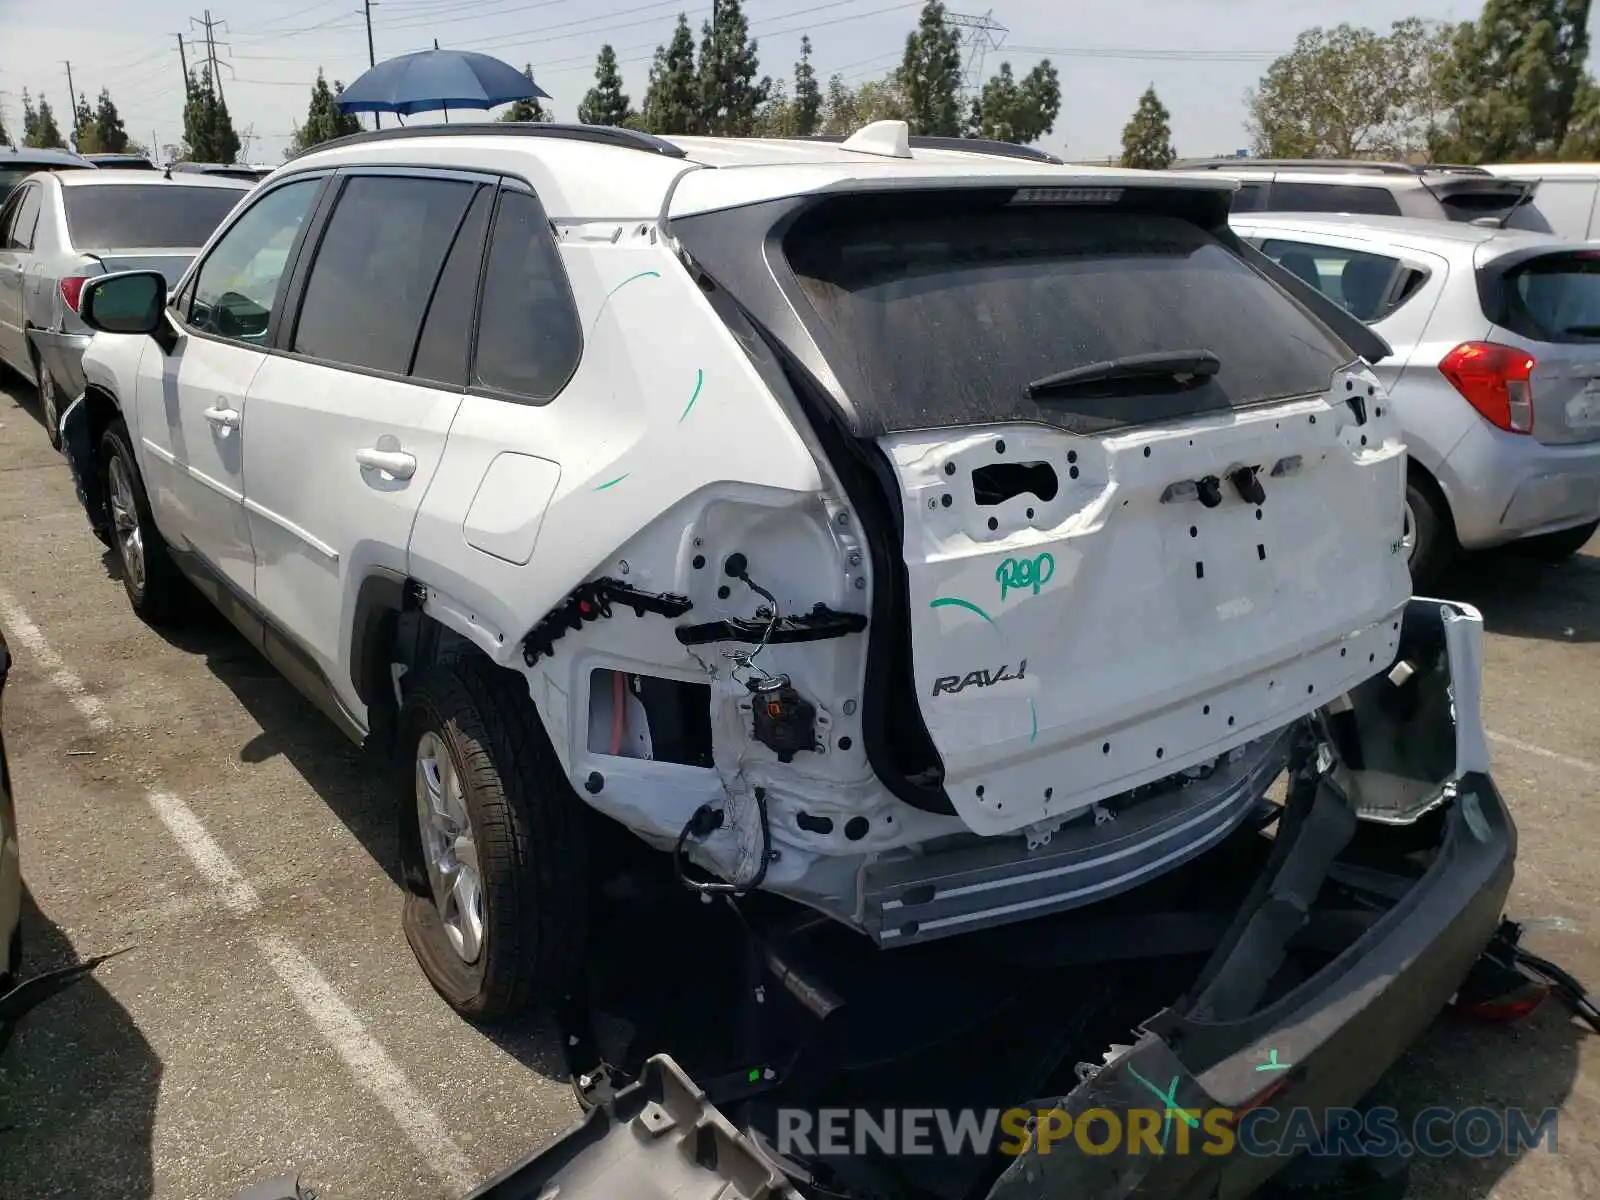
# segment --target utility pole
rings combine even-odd
[[[375,57],[372,26],[371,9],[373,0],[363,0],[363,5],[369,54],[369,67],[375,66]],[[375,111],[373,112],[375,129],[381,129],[381,114]]]
[[[225,98],[217,65],[215,43],[213,33],[213,23],[210,17],[209,10],[205,10],[204,17],[208,54],[210,62],[212,76],[220,99],[225,103]]]
[[[187,67],[183,33],[179,32],[176,36],[184,80],[184,93],[186,102],[189,94],[190,78]]]
[[[73,128],[76,129],[77,121],[77,98],[78,94],[74,86],[71,69],[70,60],[63,60],[69,84],[69,106],[72,111]]]

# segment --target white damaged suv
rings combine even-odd
[[[670,857],[690,887],[786,896],[893,948],[1102,902],[1204,853],[1255,817],[1295,745],[1395,663],[1411,587],[1401,546],[1406,454],[1368,360],[1385,353],[1378,338],[1229,233],[1230,180],[1072,168],[1019,148],[908,138],[903,122],[882,122],[842,142],[672,138],[581,126],[427,126],[346,137],[282,166],[223,224],[170,295],[159,274],[126,272],[84,288],[87,387],[62,422],[90,522],[116,549],[131,604],[150,620],[172,620],[196,585],[354,739],[382,738],[407,764],[404,818],[411,940],[432,983],[463,1014],[495,1017],[563,988],[584,955],[588,805]],[[1465,751],[1411,789],[1433,799],[1478,763],[1475,695],[1458,684]],[[1345,784],[1358,805],[1404,809],[1393,772],[1363,793],[1356,769]],[[1476,641],[1452,635],[1451,667],[1476,671]]]

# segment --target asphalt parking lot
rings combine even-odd
[[[242,1186],[291,1168],[322,1185],[325,1200],[458,1195],[527,1152],[576,1116],[549,1027],[537,1021],[489,1035],[457,1019],[425,984],[400,931],[392,805],[379,774],[219,619],[164,636],[133,617],[102,545],[87,531],[64,461],[47,446],[28,386],[9,375],[0,384],[0,619],[17,662],[6,697],[5,728],[21,825],[30,970],[123,949],[86,981],[28,1016],[0,1063],[0,1197],[230,1197]],[[1535,948],[1600,987],[1595,869],[1600,860],[1600,538],[1574,561],[1553,567],[1499,555],[1469,562],[1445,590],[1482,608],[1490,631],[1485,693],[1498,779],[1522,831],[1513,916],[1548,919],[1530,939]],[[1519,1027],[1469,1025],[1444,1016],[1383,1085],[1401,1105],[1561,1107],[1557,1154],[1422,1162],[1415,1175],[1415,1196],[1560,1200],[1600,1195],[1600,1041],[1550,1005]]]

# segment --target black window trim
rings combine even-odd
[[[523,179],[506,175],[502,180],[489,220],[473,312],[471,343],[469,350],[467,395],[533,407],[543,407],[559,399],[581,367],[587,351],[587,339],[581,312],[578,308],[558,239],[535,188]],[[522,192],[531,200],[543,222],[555,253],[554,258],[560,271],[560,281],[577,330],[578,348],[567,374],[549,398],[535,398],[513,391],[476,385],[473,381],[477,365],[482,307],[485,297],[487,277],[502,199],[508,191]]]
[[[496,187],[504,178],[492,172],[420,165],[373,164],[329,169],[330,181],[313,214],[314,222],[295,251],[296,257],[290,272],[280,319],[277,313],[264,350],[270,354],[330,369],[452,393],[465,390],[435,381],[415,379],[407,372],[398,373],[306,354],[290,349],[303,305],[308,279],[340,197],[351,177],[363,176],[446,179]],[[477,307],[481,303],[482,265],[480,261],[479,291],[474,303],[474,337]],[[446,249],[446,260],[453,245],[453,237]],[[416,355],[414,339],[411,358]]]
[[[5,244],[5,240],[8,234],[8,225],[14,219],[16,211],[20,209],[22,193],[27,181],[25,176],[23,181],[15,186],[10,193],[0,205],[0,249],[10,249]]]
[[[17,202],[17,210],[13,217],[13,222],[20,213],[30,190],[40,195],[39,205],[34,214],[34,224],[28,235],[27,244],[6,247],[15,252],[31,253],[34,249],[39,220],[42,214],[43,204],[43,183],[36,179],[30,178],[25,180],[16,188]]]
[[[265,341],[260,345],[198,329],[189,320],[189,308],[177,308],[179,301],[192,304],[199,276],[223,239],[255,207],[284,186],[308,180],[320,180],[321,184],[289,250],[284,278],[286,299],[301,261],[308,234],[324,214],[330,189],[331,169],[296,172],[275,181],[271,187],[250,193],[249,201],[216,230],[202,258],[198,255],[179,282],[165,311],[169,320],[188,336],[263,353],[270,353],[285,304],[270,319]]]

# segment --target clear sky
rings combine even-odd
[[[1475,0],[994,0],[949,5],[952,12],[988,14],[1007,29],[984,55],[985,76],[1009,60],[1019,75],[1045,56],[1060,69],[1064,107],[1046,147],[1076,159],[1102,158],[1120,150],[1120,129],[1151,82],[1172,113],[1175,144],[1181,155],[1229,153],[1246,144],[1242,94],[1305,27],[1349,21],[1381,29],[1405,15],[1457,19],[1478,15]],[[22,90],[47,97],[60,114],[66,107],[68,67],[78,90],[91,98],[108,86],[135,140],[176,143],[181,133],[182,84],[177,35],[182,32],[191,65],[205,54],[198,0],[0,0],[0,110],[13,133],[20,124]],[[557,118],[570,120],[591,81],[596,51],[607,40],[616,47],[633,102],[640,102],[652,47],[669,36],[678,10],[686,10],[696,31],[710,12],[710,0],[403,0],[373,0],[373,35],[378,59],[438,44],[493,53],[519,66],[531,60],[536,81],[554,97]],[[367,66],[366,30],[357,0],[211,0],[226,98],[238,130],[254,132],[245,154],[253,161],[278,163],[296,121],[302,121],[317,68],[348,83]],[[819,75],[840,72],[853,84],[881,74],[897,62],[920,0],[745,0],[765,73],[789,78],[802,34],[810,33]]]

